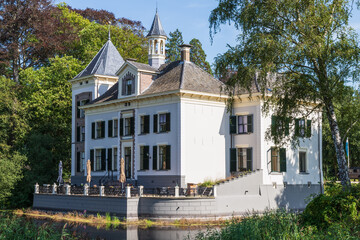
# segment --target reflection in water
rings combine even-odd
[[[200,231],[204,231],[208,228],[206,226],[196,227],[157,227],[141,228],[137,226],[129,226],[124,228],[120,226],[115,228],[109,226],[105,228],[91,226],[84,224],[70,224],[68,223],[66,227],[71,234],[75,234],[77,236],[81,239],[100,239],[113,240],[111,239],[122,240],[124,239],[129,240],[150,240],[154,239],[159,240],[174,240],[193,239],[196,234]],[[32,220],[39,225],[43,224],[49,221],[36,219]],[[61,228],[67,222],[54,222],[54,224]]]

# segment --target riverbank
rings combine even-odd
[[[187,227],[221,227],[225,226],[231,222],[239,222],[242,218],[225,219],[211,220],[203,220],[183,219],[170,221],[162,221],[158,220],[154,221],[148,219],[144,219],[133,221],[128,221],[124,218],[119,218],[116,216],[111,216],[108,212],[105,216],[98,214],[96,215],[92,214],[88,214],[86,211],[82,212],[71,212],[63,213],[59,212],[43,211],[28,209],[18,209],[14,210],[3,210],[0,212],[15,214],[13,215],[37,219],[48,220],[56,222],[66,222],[80,224],[86,224],[91,226],[100,227],[107,227],[111,226],[116,227],[121,226],[119,227],[137,226],[141,228],[156,227]]]

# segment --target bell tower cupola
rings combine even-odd
[[[148,61],[150,66],[157,69],[163,64],[165,63],[165,43],[167,39],[167,38],[166,34],[162,26],[158,13],[156,9],[156,13],[150,30],[147,36],[148,40]]]

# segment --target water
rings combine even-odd
[[[66,228],[71,235],[75,235],[82,239],[103,239],[110,240],[114,239],[127,240],[153,240],[151,239],[160,240],[173,240],[194,239],[195,235],[200,231],[207,231],[207,226],[193,227],[176,227],[172,226],[168,227],[154,227],[142,228],[135,225],[130,225],[125,228],[120,226],[116,227],[111,226],[109,227],[100,226],[96,227],[85,224],[70,224],[65,222],[49,222],[56,226],[54,227],[61,228],[66,224]],[[46,220],[37,219],[27,219],[41,225],[46,223],[50,223]]]

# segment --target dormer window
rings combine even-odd
[[[131,95],[132,89],[132,81],[133,80],[129,79],[127,80],[126,81],[126,95]]]
[[[131,95],[135,93],[135,76],[133,74],[129,73],[128,73],[123,77],[122,82],[122,95],[125,96]]]

